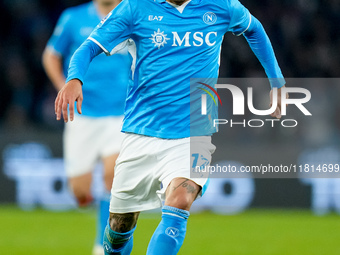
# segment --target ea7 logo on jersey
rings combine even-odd
[[[149,15],[148,20],[151,21],[155,21],[153,20],[160,21],[163,19],[163,16],[157,16]]]

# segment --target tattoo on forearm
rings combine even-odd
[[[177,186],[172,189],[175,190],[180,187],[182,187],[187,189],[187,193],[193,193],[193,194],[197,193],[197,191],[196,187],[195,187],[192,185],[191,185],[188,183],[189,179],[187,179],[185,180]]]

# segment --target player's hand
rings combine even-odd
[[[285,88],[285,86],[282,87],[277,90],[277,100],[278,98],[277,106],[276,110],[271,114],[271,116],[276,118],[279,119],[282,117],[281,112],[281,104],[282,100],[281,95],[282,88]],[[273,102],[273,90],[271,90],[270,93],[270,107],[272,106]],[[286,98],[288,98],[288,93],[286,93]]]
[[[79,79],[73,79],[64,85],[62,89],[59,92],[55,101],[55,107],[56,119],[59,120],[61,119],[61,113],[63,116],[63,120],[64,118],[65,123],[68,122],[68,107],[69,109],[70,120],[73,121],[74,117],[74,105],[76,100],[77,102],[77,110],[80,115],[81,113],[81,107],[83,99],[82,89],[82,85]]]

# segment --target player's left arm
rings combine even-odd
[[[285,81],[280,68],[276,59],[272,45],[261,23],[237,0],[230,0],[230,8],[231,18],[229,30],[238,36],[243,35],[247,40],[249,45],[263,67],[270,82],[271,88],[277,88],[278,94],[278,106],[275,112],[271,115],[272,117],[281,118],[281,90],[285,85]],[[273,90],[271,90],[270,97],[271,103],[272,105],[272,98]]]
[[[243,34],[251,48],[254,53],[261,63],[263,67],[270,82],[272,89],[270,93],[270,105],[272,104],[273,96],[273,88],[277,88],[278,98],[278,106],[274,112],[270,116],[280,119],[281,117],[281,91],[284,86],[285,88],[285,81],[283,75],[276,59],[272,45],[269,38],[266,33],[261,23],[253,16],[251,16],[250,26]]]

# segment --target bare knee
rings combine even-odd
[[[189,198],[185,197],[181,196],[183,197],[174,197],[166,201],[165,205],[174,207],[180,209],[189,211],[193,202],[194,201]]]
[[[110,191],[112,186],[114,175],[114,171],[116,160],[118,156],[118,154],[113,154],[115,155],[111,155],[102,159],[104,166],[104,179],[105,187],[107,191]]]
[[[109,191],[111,190],[114,176],[114,172],[112,169],[112,172],[105,172],[104,175],[104,182],[106,190]]]
[[[139,212],[135,212],[131,213],[125,213],[121,214],[117,213],[110,213],[109,224],[110,222],[110,228],[114,231],[121,233],[125,233],[133,229],[135,226],[136,225],[139,214]]]
[[[191,207],[192,204],[196,198],[201,189],[201,187],[194,182],[188,179],[180,178],[173,180],[167,189],[166,193],[166,197],[165,204],[166,205],[189,211]]]
[[[69,183],[72,191],[77,200],[78,204],[81,206],[85,206],[92,202],[93,199],[91,193],[91,184],[92,178],[91,174],[87,174],[78,177],[74,177],[69,179]]]

